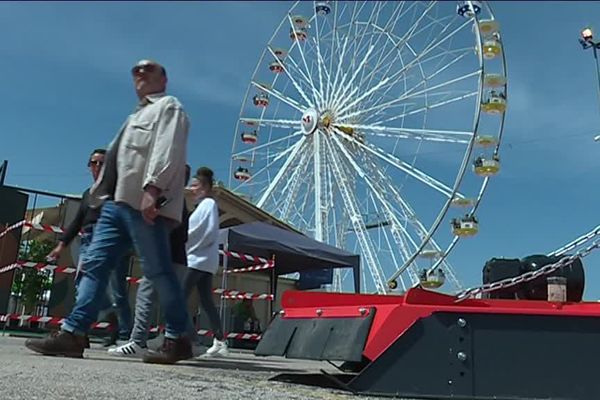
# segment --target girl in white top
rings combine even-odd
[[[227,345],[223,334],[221,321],[213,301],[212,288],[213,274],[217,271],[219,258],[218,250],[219,216],[217,202],[211,197],[213,182],[213,171],[203,166],[197,170],[189,189],[190,194],[197,205],[189,218],[188,239],[186,244],[188,269],[184,281],[184,288],[187,299],[191,295],[192,291],[197,288],[202,309],[206,312],[214,335],[213,346],[208,349],[205,356],[209,357],[220,356],[226,356],[228,352]]]

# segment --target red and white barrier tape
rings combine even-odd
[[[64,322],[65,318],[59,317],[42,316],[26,315],[10,314],[5,315],[0,315],[0,322],[6,322],[9,320],[19,320],[25,322],[35,322],[46,323],[50,325],[58,325]],[[110,327],[110,322],[98,322],[93,324],[92,325],[92,329],[104,329]]]
[[[71,266],[62,266],[56,265],[37,262],[17,260],[16,262],[7,266],[0,268],[0,273],[6,272],[15,269],[25,267],[34,268],[40,271],[44,270],[46,271],[50,271],[66,273],[68,274],[75,273],[77,269]]]
[[[14,263],[12,264],[10,264],[1,268],[0,269],[0,274],[11,271],[11,270],[18,269],[22,268],[21,265]]]
[[[64,233],[64,229],[62,227],[44,224],[38,223],[34,223],[27,221],[23,221],[23,226],[26,227],[39,231],[43,231],[51,233]]]
[[[240,291],[234,290],[229,290],[221,288],[215,288],[212,293],[221,294],[223,298],[230,299],[240,299],[263,300],[273,300],[273,294],[257,294],[249,292]]]
[[[269,264],[273,264],[274,262],[275,261],[271,260],[261,257],[255,256],[248,254],[240,253],[232,251],[227,251],[220,249],[219,252],[220,254],[225,256],[230,257],[236,258],[252,262],[258,263]]]
[[[224,270],[225,273],[234,273],[249,272],[263,270],[274,268],[274,264],[272,263],[265,263],[267,264],[260,265],[241,268],[229,269]]]
[[[44,270],[67,273],[72,273],[76,272],[76,268],[72,266],[61,266],[37,262],[19,260],[14,263],[1,268],[0,269],[0,273],[7,272],[13,269],[21,267],[31,267],[40,270]],[[223,272],[227,273],[234,273],[249,272],[274,268],[274,263],[266,263],[266,264],[254,266],[232,269],[228,269]],[[131,283],[138,283],[141,278],[127,277],[128,281]]]
[[[29,261],[23,261],[19,260],[14,263],[1,268],[0,269],[0,274],[9,271],[26,267],[42,270],[72,274],[76,272],[76,268],[68,266],[61,266],[42,263],[38,263]],[[273,295],[269,294],[255,294],[255,293],[219,288],[212,289],[214,294],[222,294],[222,297],[228,299],[240,299],[263,300],[273,300]],[[126,277],[127,282],[131,284],[137,284],[144,278],[134,277]]]
[[[64,228],[57,226],[38,223],[33,223],[29,221],[23,220],[19,222],[6,228],[4,231],[0,232],[0,238],[1,238],[11,231],[21,227],[30,228],[36,230],[41,231],[58,234],[59,233],[65,233]],[[79,231],[79,235],[83,234]]]
[[[248,340],[253,341],[260,341],[263,335],[259,334],[241,333],[230,332],[225,334],[224,335],[226,339]],[[196,333],[201,336],[206,336],[211,337],[214,335],[212,331],[201,329]],[[150,329],[150,332],[155,333],[160,330],[164,330],[164,325],[159,327],[154,327]]]
[[[0,239],[11,231],[20,227],[24,225],[26,222],[27,221],[23,220],[6,228],[1,232],[0,233]]]
[[[59,317],[25,315],[9,314],[7,315],[0,315],[0,322],[6,322],[9,320],[19,320],[25,322],[36,322],[45,323],[51,325],[59,325],[64,322],[65,318]],[[234,332],[225,334],[226,339],[250,340],[255,341],[261,340],[261,334],[237,333],[232,333]],[[92,325],[92,329],[104,329],[108,328],[112,325],[107,322],[97,322]],[[212,331],[202,329],[198,331],[198,335],[203,336],[213,336]],[[149,332],[157,332],[161,330],[165,327],[152,327]]]

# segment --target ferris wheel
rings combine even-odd
[[[361,254],[364,291],[385,293],[418,285],[436,289],[446,282],[449,291],[461,289],[460,281],[446,257],[461,238],[475,235],[480,228],[476,213],[490,178],[500,171],[499,149],[507,102],[506,67],[499,25],[487,3],[475,1],[447,2],[355,2],[303,1],[295,3],[282,19],[264,49],[251,78],[236,125],[231,160],[230,188],[281,220],[318,240]],[[346,274],[335,272],[333,286],[336,291],[345,286]]]

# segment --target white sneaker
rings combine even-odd
[[[213,340],[213,344],[206,352],[202,357],[204,358],[219,357],[226,357],[229,355],[228,346],[226,340],[220,341],[215,338]]]
[[[120,346],[108,349],[108,354],[112,356],[118,357],[137,358],[141,358],[148,352],[148,348],[143,348],[133,341],[130,341]]]

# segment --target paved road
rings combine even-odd
[[[181,362],[174,366],[164,366],[144,364],[140,360],[118,359],[107,356],[103,348],[95,343],[85,354],[84,359],[39,356],[24,348],[25,339],[5,336],[0,336],[0,399],[37,399],[52,400],[75,399],[116,399],[139,400],[163,399],[172,400],[186,399],[211,400],[296,400],[313,399],[336,400],[365,400],[370,398],[350,395],[340,391],[271,381],[267,380],[280,373],[293,372],[317,372],[321,368],[334,372],[333,368],[324,363],[294,361],[276,357],[258,358],[247,352],[232,352],[231,357],[221,360],[195,361]]]

